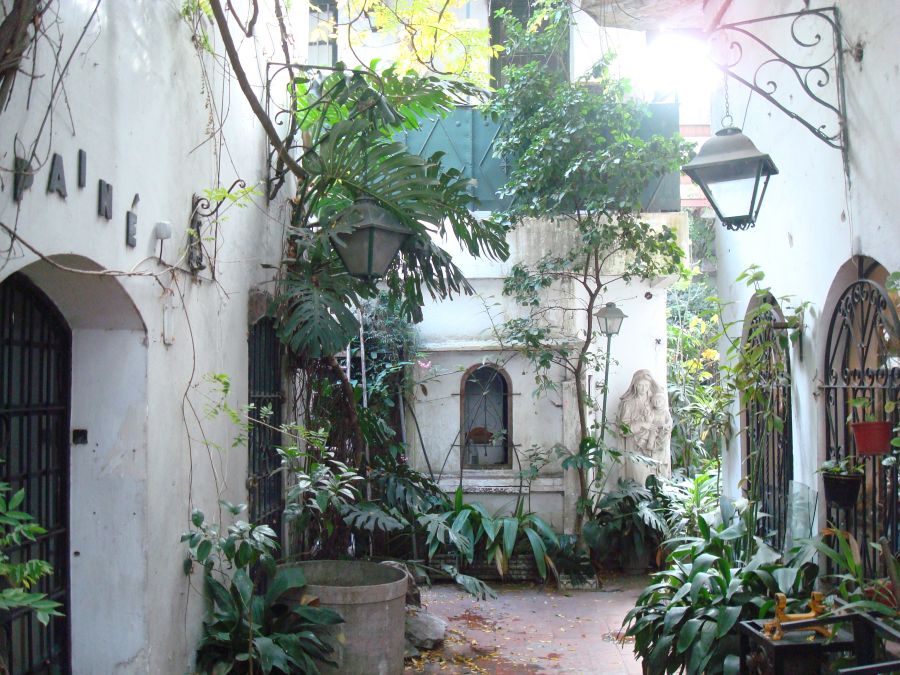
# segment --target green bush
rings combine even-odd
[[[635,639],[635,653],[642,658],[646,675],[684,672],[690,675],[725,673],[737,673],[739,648],[736,625],[741,621],[766,617],[774,609],[774,594],[780,592],[789,597],[808,597],[818,572],[817,566],[810,561],[811,549],[807,546],[783,562],[779,554],[758,540],[755,554],[746,560],[740,556],[741,542],[749,531],[744,518],[728,524],[730,518],[723,518],[725,524],[712,528],[704,518],[699,521],[700,537],[684,538],[668,558],[670,567],[654,575],[652,583],[642,593],[625,619],[626,635]]]
[[[277,547],[276,533],[266,525],[254,525],[238,520],[224,530],[219,526],[207,523],[202,512],[195,510],[191,517],[193,528],[181,537],[190,549],[187,570],[198,564],[204,568],[204,587],[211,603],[211,610],[204,621],[202,635],[197,651],[197,670],[218,675],[228,673],[318,673],[317,662],[329,662],[329,656],[335,649],[322,638],[323,627],[344,621],[335,611],[284,598],[288,592],[303,588],[306,582],[301,570],[295,567],[275,568],[273,553]],[[251,577],[251,570],[258,565],[269,576],[264,590],[260,590]],[[232,516],[237,516],[246,506],[223,503]]]

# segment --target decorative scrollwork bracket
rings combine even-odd
[[[216,215],[233,190],[246,188],[246,182],[238,178],[226,191],[224,197],[213,204],[209,198],[193,195],[191,212],[188,230],[188,265],[191,271],[195,274],[205,269],[203,241],[201,231],[205,219],[213,219]]]
[[[839,14],[837,7],[815,8],[721,25],[710,33],[709,39],[713,49],[715,63],[727,76],[741,83],[805,127],[817,138],[831,147],[841,150],[845,173],[848,168],[848,148],[845,91],[843,72],[843,47]],[[761,33],[770,36],[772,26],[783,26],[784,39],[774,46],[766,41]]]

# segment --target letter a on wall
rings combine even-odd
[[[58,153],[54,153],[51,162],[50,172],[47,189],[48,193],[53,192],[57,192],[61,197],[65,198],[67,194],[64,169],[62,158]]]

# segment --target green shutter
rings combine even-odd
[[[502,208],[509,200],[499,200],[497,192],[507,180],[506,163],[494,156],[493,144],[501,125],[474,108],[458,108],[446,117],[435,120],[426,120],[418,131],[407,132],[404,139],[412,152],[426,158],[439,151],[444,153],[442,163],[445,168],[456,168],[477,182],[472,191],[473,209],[493,211]],[[679,175],[677,170],[651,182],[643,196],[644,210],[650,212],[679,211],[680,207],[680,186]],[[655,135],[672,136],[679,131],[678,103],[664,103],[649,105],[651,116],[642,125],[640,136],[645,139]]]

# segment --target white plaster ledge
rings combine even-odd
[[[463,492],[467,494],[516,494],[520,489],[518,473],[512,470],[497,470],[493,471],[475,470],[465,470],[463,476]],[[526,483],[521,488],[524,494],[533,493],[562,493],[564,489],[563,479],[561,475],[539,477],[532,482],[530,486]],[[457,476],[442,479],[439,484],[442,490],[449,493],[454,492],[460,484]]]

